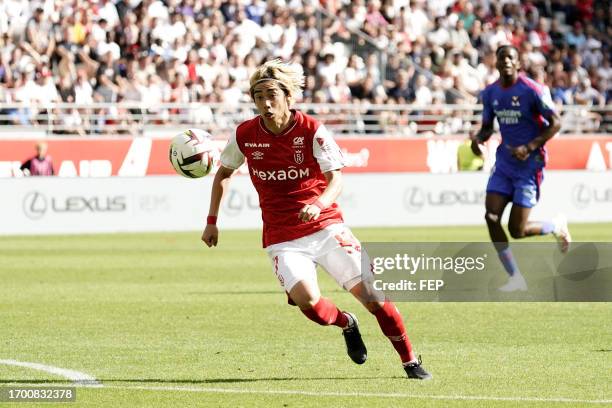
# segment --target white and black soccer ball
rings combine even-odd
[[[188,129],[174,137],[171,142],[169,150],[169,158],[173,167],[178,174],[190,178],[198,178],[203,177],[210,173],[214,166],[216,154],[211,135],[206,131],[199,129]]]

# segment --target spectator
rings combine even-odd
[[[588,78],[584,78],[579,84],[574,95],[574,100],[577,104],[590,106],[595,105],[603,105],[605,102],[603,95],[591,86],[591,82]]]
[[[434,21],[434,26],[432,30],[427,34],[427,38],[429,42],[432,46],[434,52],[439,55],[443,57],[444,53],[444,48],[449,44],[450,40],[450,36],[449,31],[446,26],[446,21],[445,17],[436,17]]]
[[[247,18],[251,20],[261,26],[263,21],[263,17],[266,12],[266,3],[261,0],[252,0],[250,5],[246,6],[246,12]]]
[[[469,1],[463,6],[463,10],[459,13],[458,17],[458,21],[461,21],[464,29],[468,31],[472,28],[473,24],[476,19],[474,12],[474,5]]]
[[[428,30],[430,23],[430,19],[423,8],[423,0],[418,0],[411,3],[411,9],[407,17],[406,25],[412,37],[411,40],[414,41],[419,37],[423,37]]]
[[[102,4],[98,6],[98,14],[99,18],[106,20],[108,22],[110,29],[114,29],[118,25],[120,21],[119,15],[116,7],[114,3],[108,0],[100,0],[99,3]]]
[[[530,37],[527,33],[523,24],[521,23],[514,24],[514,21],[508,26],[513,29],[511,37],[510,44],[514,46],[518,49],[520,49],[523,43],[527,41]],[[536,39],[539,45],[539,37]]]
[[[540,17],[537,24],[536,28],[529,34],[529,40],[535,47],[539,47],[542,53],[546,54],[550,51],[552,44],[552,40],[549,34],[548,20],[543,17]]]
[[[583,27],[582,23],[578,21],[574,23],[572,31],[568,32],[566,36],[566,42],[570,47],[572,46],[580,50],[586,41],[586,38],[583,31]]]
[[[550,35],[552,48],[557,49],[565,48],[566,44],[565,39],[565,35],[562,31],[558,19],[553,19],[551,23],[549,34]]]
[[[352,89],[351,90],[358,86],[364,79],[366,75],[365,68],[363,62],[360,57],[353,53],[349,58],[348,65],[344,71],[344,76],[348,86]]]
[[[450,30],[450,39],[449,44],[452,49],[461,51],[463,53],[468,56],[470,62],[473,66],[477,63],[478,55],[478,51],[473,48],[468,34],[464,27],[464,20],[459,19],[456,24],[453,30]]]
[[[495,66],[496,62],[495,52],[489,49],[484,55],[481,63],[477,66],[477,70],[479,74],[481,82],[486,86],[496,81],[499,77],[499,73]]]
[[[335,61],[335,57],[333,53],[329,53],[324,56],[323,61],[318,65],[317,70],[317,75],[323,80],[325,80],[329,83],[335,83],[335,79],[340,71],[338,65],[334,63]]]
[[[406,70],[401,70],[398,72],[397,81],[392,89],[390,89],[388,93],[390,97],[392,97],[396,100],[403,104],[412,103],[415,99],[415,92],[414,88],[410,85],[411,74]]]
[[[80,69],[77,73],[76,83],[74,86],[74,102],[77,104],[85,105],[93,103],[93,89],[87,75],[87,71]]]
[[[432,93],[429,86],[428,87],[427,78],[421,74],[417,74],[415,81],[415,97],[414,104],[420,107],[424,107],[429,105],[432,103],[433,99]]]
[[[238,42],[238,47],[237,51],[240,58],[242,59],[251,52],[256,43],[256,37],[264,37],[264,32],[259,25],[246,17],[246,13],[242,10],[236,11],[236,19],[235,17],[236,24],[234,28],[232,29],[231,34]],[[272,38],[268,38],[268,41],[274,42]]]

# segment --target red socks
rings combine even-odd
[[[403,323],[401,315],[393,303],[389,301],[385,301],[384,306],[372,314],[376,317],[383,334],[389,339],[399,355],[403,363],[415,360],[415,357]],[[334,303],[325,298],[321,297],[318,302],[309,309],[301,310],[303,314],[311,320],[321,325],[334,325],[343,328],[348,325],[348,319],[346,315],[340,311]]]
[[[384,306],[380,309],[373,313],[377,320],[384,335],[388,337],[394,347],[400,356],[402,362],[405,363],[415,359],[411,344],[408,338],[402,319],[402,317],[398,310],[393,303],[389,301],[385,301]]]
[[[348,317],[338,309],[336,305],[326,298],[321,297],[317,303],[310,308],[305,310],[301,310],[303,314],[313,321],[321,325],[334,325],[343,328],[348,325]]]

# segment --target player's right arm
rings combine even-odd
[[[479,145],[487,141],[494,132],[493,123],[494,117],[494,113],[492,105],[489,100],[488,93],[488,89],[485,89],[482,93],[482,103],[483,107],[482,116],[482,122],[480,130],[476,133],[470,133],[470,138],[472,141],[471,148],[475,155],[481,155],[482,153]]]
[[[201,238],[208,247],[217,246],[219,231],[216,222],[219,211],[222,198],[229,185],[230,179],[235,170],[239,168],[246,160],[240,149],[236,140],[236,134],[234,133],[228,142],[221,154],[220,159],[221,164],[214,178],[211,193],[210,205],[207,220],[207,224]]]
[[[228,188],[230,179],[235,170],[225,167],[221,165],[218,170],[213,181],[211,192],[211,196],[207,224],[202,235],[202,241],[209,247],[216,246],[218,241],[218,236],[219,232],[216,223],[216,219],[218,215],[221,201],[224,193]]]

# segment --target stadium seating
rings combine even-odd
[[[478,117],[478,93],[485,85],[497,79],[494,51],[500,44],[514,44],[521,50],[523,67],[529,75],[548,86],[556,103],[564,109],[564,132],[607,132],[610,128],[610,57],[609,14],[604,1],[560,2],[530,1],[522,2],[449,0],[429,1],[260,1],[174,1],[145,0],[141,2],[108,1],[66,2],[14,2],[0,10],[0,123],[14,129],[41,129],[54,134],[140,134],[145,128],[194,124],[222,133],[253,112],[249,104],[248,77],[262,60],[278,57],[302,66],[307,77],[301,106],[319,117],[340,134],[357,134],[402,136],[452,134],[467,131]]]

